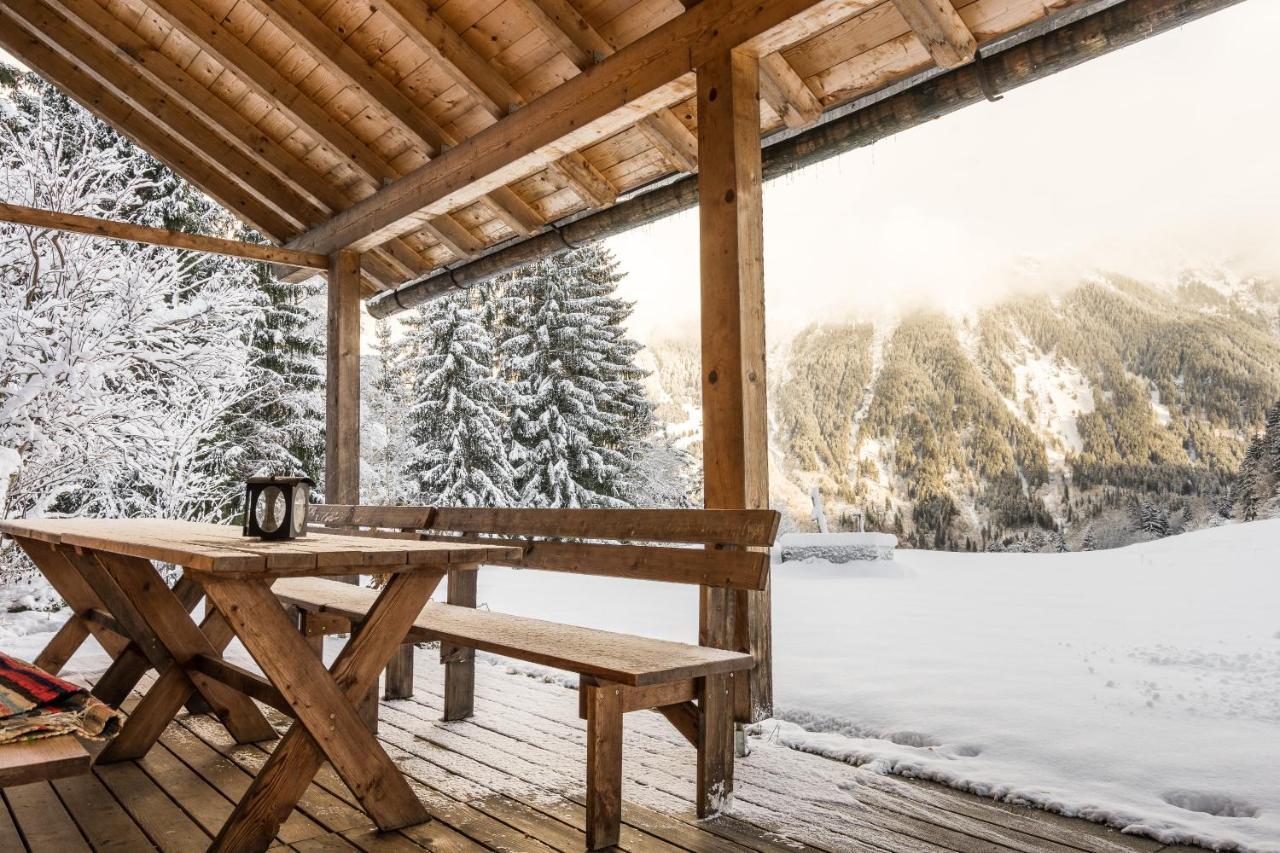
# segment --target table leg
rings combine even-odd
[[[129,716],[126,725],[98,756],[96,763],[103,764],[140,758],[148,752],[183,705],[199,695],[185,671],[179,667],[172,667],[158,678]],[[211,607],[200,624],[200,628],[217,654],[221,654],[232,639],[233,632],[219,611]],[[263,732],[252,726],[247,734],[257,740],[275,738],[274,732],[266,738],[255,737]]]
[[[54,590],[59,594],[78,617],[94,609],[106,610],[102,603],[71,562],[52,545],[41,541],[22,537],[13,538],[41,572]],[[95,623],[85,621],[84,626],[113,658],[118,657],[128,644],[128,640]],[[66,657],[67,659],[75,652],[86,637],[81,637]],[[57,674],[57,670],[52,670],[51,674]]]
[[[357,706],[373,688],[388,659],[403,640],[442,577],[442,573],[410,572],[393,576],[328,671],[316,657],[267,586],[259,581],[206,578],[206,591],[295,714],[295,722],[258,774],[210,849],[215,851],[264,850],[327,758],[373,820],[384,831],[426,821],[429,816],[398,769],[362,721]]]
[[[142,647],[161,676],[160,681],[193,688],[200,693],[236,740],[243,743],[272,739],[278,736],[267,720],[248,697],[200,673],[185,668],[192,657],[202,654],[217,656],[221,653],[192,619],[190,613],[148,560],[97,552],[91,558],[101,571],[95,574],[88,565],[83,566],[99,594]],[[183,692],[179,702],[163,721],[166,725],[189,694]],[[153,714],[167,708],[168,704],[158,701],[150,705]],[[144,717],[139,726],[145,730],[158,722]]]
[[[75,553],[38,540],[16,537],[15,539],[40,570],[52,587],[75,613],[34,662],[55,676],[86,639],[86,633],[93,636],[114,661],[93,687],[93,696],[117,708],[139,682],[151,665],[139,647],[127,638],[85,617],[92,610],[109,611],[82,574],[74,559]],[[174,587],[174,593],[189,611],[204,597],[199,585],[184,575]],[[207,711],[205,704],[194,697],[187,705],[194,712]]]

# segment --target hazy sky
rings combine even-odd
[[[1081,269],[1102,267],[1153,276],[1208,259],[1228,258],[1247,268],[1280,272],[1280,84],[1273,47],[1280,32],[1280,1],[1250,0],[1187,26],[1006,94],[1002,101],[975,106],[765,185],[767,319],[773,336],[817,320],[863,315],[920,302],[968,308],[1014,287],[1042,286],[1064,280]],[[629,273],[624,293],[636,302],[634,325],[642,338],[696,329],[698,306],[696,210],[608,241]]]
[[[767,315],[771,335],[786,334],[810,322],[870,315],[922,303],[968,309],[1015,288],[1054,286],[1090,269],[1105,268],[1145,275],[1165,275],[1189,264],[1225,259],[1248,270],[1280,273],[1280,76],[1275,67],[1275,42],[1280,33],[1280,1],[1250,0],[1187,26],[1006,94],[1003,100],[969,108],[766,185],[765,204]],[[637,303],[632,326],[643,339],[693,332],[698,322],[697,217],[692,211],[608,241],[629,274],[622,290]]]

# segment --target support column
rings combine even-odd
[[[763,267],[763,232],[758,59],[737,49],[715,57],[697,70],[700,223],[702,370],[704,453],[704,503],[707,508],[742,509],[768,507],[767,432]],[[733,711],[740,722],[760,720],[772,714],[770,592],[724,590],[704,587],[701,591],[700,643],[751,652],[758,663],[749,678],[738,679]]]
[[[328,276],[328,334],[326,360],[326,433],[325,500],[331,504],[359,504],[360,356],[360,256],[358,252],[340,251],[330,256]],[[345,576],[338,579],[356,584],[357,576]]]

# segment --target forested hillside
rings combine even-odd
[[[867,322],[813,326],[771,350],[772,474],[774,498],[798,528],[807,526],[809,487],[819,485],[833,523],[852,525],[854,511],[864,512],[868,527],[896,532],[909,545],[958,549],[1070,549],[1108,547],[1244,515],[1240,473],[1247,446],[1280,396],[1280,287],[1275,282],[1214,272],[1187,273],[1178,282],[1154,284],[1101,274],[1061,293],[1013,298],[966,317],[921,310],[875,326]],[[682,356],[684,345],[656,344],[658,415],[691,446],[697,445],[696,369]],[[1269,467],[1253,479],[1270,484],[1276,476]],[[1256,514],[1271,498],[1258,493]]]

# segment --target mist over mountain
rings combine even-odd
[[[1280,395],[1280,282],[1213,269],[1188,270],[1169,282],[1152,282],[1099,273],[1050,294],[1014,296],[969,313],[917,309],[886,320],[812,325],[786,340],[770,342],[770,475],[773,500],[792,529],[811,529],[809,489],[820,487],[833,527],[855,529],[860,512],[869,528],[896,532],[906,545],[952,549],[1070,549],[1110,547],[1213,523],[1232,513],[1227,496],[1251,439]],[[701,442],[697,343],[667,340],[650,343],[648,392],[671,439],[697,455]]]

